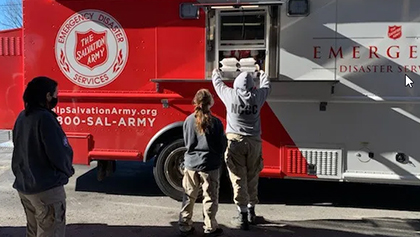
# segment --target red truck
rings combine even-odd
[[[154,177],[163,193],[179,201],[182,196],[182,164],[184,150],[182,135],[183,120],[193,111],[192,98],[199,88],[209,88],[215,95],[211,82],[211,73],[214,68],[220,68],[228,86],[241,71],[259,68],[267,72],[272,84],[272,93],[261,111],[264,167],[261,177],[405,184],[419,185],[420,150],[416,149],[416,136],[419,125],[419,87],[412,84],[418,77],[417,50],[420,27],[415,21],[420,15],[420,1],[376,0],[265,0],[101,0],[23,0],[23,28],[0,32],[0,90],[4,103],[0,104],[0,129],[11,129],[17,115],[22,108],[22,94],[25,84],[34,77],[44,75],[59,81],[59,103],[55,110],[74,150],[74,163],[87,165],[98,160],[98,174],[112,173],[116,161],[123,160],[144,162],[154,160]],[[226,109],[216,95],[214,114],[225,122]],[[379,8],[387,13],[376,12]]]

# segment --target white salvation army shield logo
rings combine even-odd
[[[55,43],[55,51],[57,63],[63,74],[72,82],[82,87],[89,88],[99,88],[109,84],[117,78],[123,70],[127,62],[128,56],[128,40],[124,30],[118,21],[107,13],[102,11],[89,9],[78,12],[74,14],[65,21],[58,32]]]

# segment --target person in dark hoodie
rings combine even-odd
[[[226,134],[228,141],[227,149],[225,155],[225,160],[234,193],[234,202],[237,206],[239,214],[233,218],[233,224],[244,230],[249,230],[249,224],[255,224],[255,206],[258,202],[258,187],[259,175],[263,168],[261,130],[260,111],[271,91],[270,83],[265,72],[260,70],[260,86],[257,90],[254,85],[254,79],[248,72],[241,72],[234,81],[233,88],[226,86],[222,80],[219,70],[214,69],[212,79],[213,85],[217,94],[224,104],[227,111],[227,123]]]
[[[185,191],[181,210],[179,218],[179,229],[184,237],[193,233],[194,229],[192,220],[194,205],[201,186],[203,190],[203,202],[204,232],[205,236],[217,236],[223,234],[223,229],[219,228],[216,218],[216,214],[218,210],[219,182],[220,177],[219,174],[223,159],[223,155],[226,148],[226,139],[222,122],[217,118],[212,115],[210,109],[214,103],[213,97],[207,89],[201,89],[196,94],[193,101],[195,107],[195,111],[185,119],[183,126],[183,133],[185,145],[187,150],[184,157],[184,166],[183,187]]]
[[[12,160],[12,170],[15,176],[13,187],[17,190],[26,215],[27,222],[26,237],[64,237],[66,224],[66,196],[64,188],[75,171],[72,166],[73,152],[66,136],[56,118],[57,116],[52,110],[58,102],[57,93],[57,82],[47,77],[36,77],[28,83],[23,95],[24,109],[18,116],[13,129],[13,142],[14,146]]]

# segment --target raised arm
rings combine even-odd
[[[260,70],[260,88],[256,91],[258,91],[258,99],[261,105],[263,104],[271,92],[271,84],[266,73],[264,71]]]
[[[219,71],[216,69],[213,70],[212,78],[212,82],[215,90],[219,98],[225,103],[227,99],[227,97],[231,94],[232,88],[228,87],[223,81]]]

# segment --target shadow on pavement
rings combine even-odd
[[[350,183],[319,181],[287,180],[261,178],[259,187],[260,203],[265,204],[308,205],[316,205],[342,207],[349,207],[416,211],[420,211],[420,202],[417,200],[420,195],[420,187],[413,186],[374,184]],[[117,162],[117,169],[113,176],[107,178],[101,182],[97,181],[96,176],[97,170],[94,168],[77,178],[76,185],[76,191],[82,191],[124,195],[149,196],[165,196],[156,185],[153,174],[153,161],[148,163],[134,162]],[[232,203],[232,190],[229,180],[224,175],[221,182],[220,203]]]
[[[141,162],[117,162],[117,167],[115,172],[111,177],[107,177],[102,181],[97,181],[97,168],[94,168],[77,178],[76,183],[76,191],[82,191],[104,193],[111,194],[145,196],[164,196],[155,182],[153,174],[153,162],[149,162],[145,163]]]
[[[338,182],[318,181],[286,180],[264,179],[260,179],[260,185],[259,190],[260,198],[260,202],[266,204],[306,205],[312,205],[361,208],[384,209],[395,210],[420,211],[420,202],[417,200],[420,195],[420,187],[414,186],[393,185],[379,184],[347,183]]]
[[[373,236],[378,237],[395,237],[406,236],[404,237],[416,236],[415,231],[419,229],[419,220],[391,219],[382,220],[369,219],[365,220],[321,220],[274,223],[270,222],[265,222],[258,226],[252,227],[250,231],[243,231],[229,228],[225,226],[221,225],[225,232],[223,236],[232,236],[250,237],[261,236],[272,237],[276,236],[289,237],[369,237]],[[168,226],[117,226],[102,224],[68,224],[66,236],[89,237],[136,237],[140,236],[151,237],[156,236],[161,237],[178,236],[177,223],[172,221]],[[0,236],[5,237],[25,236],[25,227],[0,227]],[[202,236],[202,223],[195,223],[196,233],[192,236]],[[400,230],[391,230],[391,228],[398,224]],[[416,225],[415,229],[410,225]],[[405,225],[409,226],[408,230]]]

